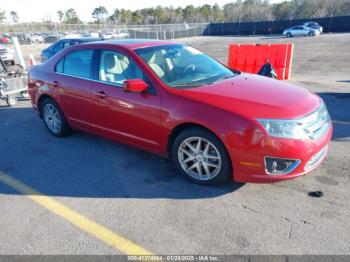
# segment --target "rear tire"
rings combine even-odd
[[[204,185],[216,185],[225,182],[232,174],[231,162],[225,147],[219,139],[210,132],[202,128],[194,127],[185,130],[178,134],[172,145],[171,154],[178,171],[188,180],[194,183]]]
[[[47,98],[42,102],[40,110],[44,123],[49,132],[53,135],[57,137],[62,137],[68,135],[70,129],[64,116],[61,110],[57,104],[51,99]]]

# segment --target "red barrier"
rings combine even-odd
[[[277,79],[284,80],[288,80],[290,77],[292,61],[293,51],[293,44],[289,43],[290,44],[232,44],[229,46],[229,50],[228,67],[244,72],[252,73],[256,74],[266,62],[268,60],[274,67],[276,71],[277,75]]]

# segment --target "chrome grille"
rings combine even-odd
[[[308,137],[313,140],[321,137],[326,133],[330,126],[330,118],[328,112],[324,103],[322,102],[321,106],[315,111],[306,116],[302,118],[298,119],[298,124],[302,126],[303,130]]]

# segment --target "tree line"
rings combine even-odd
[[[97,7],[92,11],[91,16],[92,20],[87,23],[104,24],[156,24],[179,23],[216,22],[224,22],[240,21],[244,22],[253,21],[278,20],[285,20],[303,18],[307,18],[311,19],[317,17],[337,16],[350,15],[350,0],[298,0],[284,1],[280,3],[271,3],[267,0],[236,0],[222,6],[205,4],[201,6],[197,6],[189,5],[183,8],[166,7],[160,6],[135,10],[121,9],[117,8],[112,11],[108,11],[106,7],[102,6]],[[68,8],[70,9],[57,11],[59,22],[69,24],[78,24],[82,22],[74,8]],[[16,12],[13,11],[9,14],[13,22],[18,22],[19,18]],[[0,10],[0,23],[6,19],[6,13]]]

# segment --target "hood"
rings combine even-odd
[[[177,90],[178,94],[187,98],[216,107],[250,118],[264,118],[293,119],[305,115],[317,109],[320,104],[320,98],[304,88],[300,87],[281,81],[261,76],[248,74],[242,74],[233,78],[220,82],[205,86],[194,88]]]

